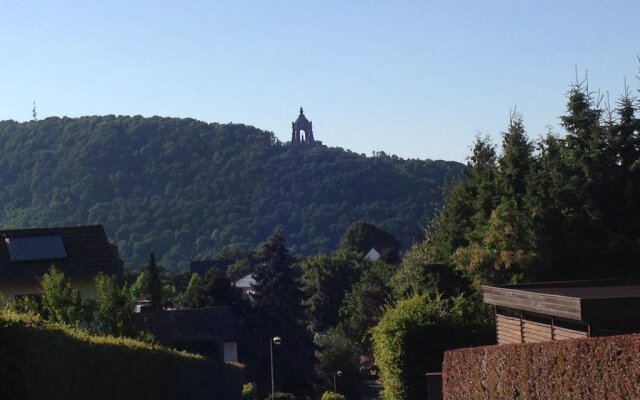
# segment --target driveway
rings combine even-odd
[[[382,388],[382,386],[380,382],[376,380],[364,380],[362,383],[362,400],[379,400],[379,393]]]

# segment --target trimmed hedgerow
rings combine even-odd
[[[640,399],[640,335],[618,336],[539,343],[492,346],[454,350],[445,353],[443,367],[443,391],[445,400],[478,399],[580,399]]]
[[[93,399],[240,399],[243,376],[242,366],[236,365],[222,365],[200,356],[177,351],[130,339],[93,336],[78,330],[59,325],[51,325],[34,316],[27,316],[9,313],[0,313],[0,399]]]

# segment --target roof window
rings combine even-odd
[[[5,237],[5,241],[8,249],[10,260],[15,262],[20,261],[31,261],[40,260],[59,259],[66,258],[67,255],[61,235],[41,235],[39,236],[31,236]]]

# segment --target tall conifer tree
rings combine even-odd
[[[147,266],[147,270],[148,278],[146,291],[149,297],[151,304],[151,308],[154,310],[162,310],[162,285],[159,268],[156,263],[155,257],[154,253],[151,253],[149,259]]]
[[[308,331],[304,326],[301,302],[302,297],[297,281],[298,277],[296,259],[286,247],[283,232],[277,229],[259,248],[256,255],[256,264],[253,276],[256,282],[254,286],[254,308],[249,316],[250,331],[249,336],[254,343],[250,344],[253,361],[247,373],[258,383],[259,391],[268,386],[263,372],[269,368],[270,342],[274,336],[282,337],[282,343],[273,348],[275,362],[274,367],[277,378],[277,390],[301,393],[309,390],[309,380],[313,364],[313,344]]]

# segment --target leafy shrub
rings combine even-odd
[[[324,392],[321,398],[321,400],[346,400],[346,398],[345,396],[338,393],[327,391],[328,392]]]
[[[42,294],[43,311],[49,321],[56,323],[63,323],[69,325],[76,325],[81,322],[82,312],[82,306],[80,296],[78,290],[71,287],[71,283],[69,279],[65,278],[64,273],[60,271],[53,265],[43,276],[40,283]]]
[[[380,370],[380,377],[383,384],[382,398],[386,400],[414,400],[427,398],[427,388],[425,373],[440,370],[443,354],[445,350],[477,343],[489,343],[486,335],[487,327],[483,320],[478,318],[479,313],[473,311],[473,303],[461,296],[446,300],[439,296],[432,297],[423,295],[400,301],[386,312],[378,324],[373,330],[374,356],[376,363]]]
[[[547,342],[543,343],[506,345],[471,348],[445,352],[443,367],[443,385],[444,399],[454,400],[497,399],[561,399],[565,400],[592,399],[640,399],[640,334],[619,336]]]
[[[107,276],[100,274],[95,279],[96,294],[95,315],[95,329],[97,333],[116,336],[134,336],[133,321],[134,317],[133,310],[133,304],[134,300],[128,287],[120,287],[117,282],[115,276]]]
[[[251,382],[243,385],[242,390],[242,400],[256,400],[257,392],[257,388],[255,384],[256,383]]]
[[[92,336],[85,332],[60,325],[47,323],[35,315],[22,315],[4,312],[0,316],[0,399],[65,399],[137,399],[240,399],[243,371],[238,365],[221,365],[202,357],[130,339],[101,336]]]

